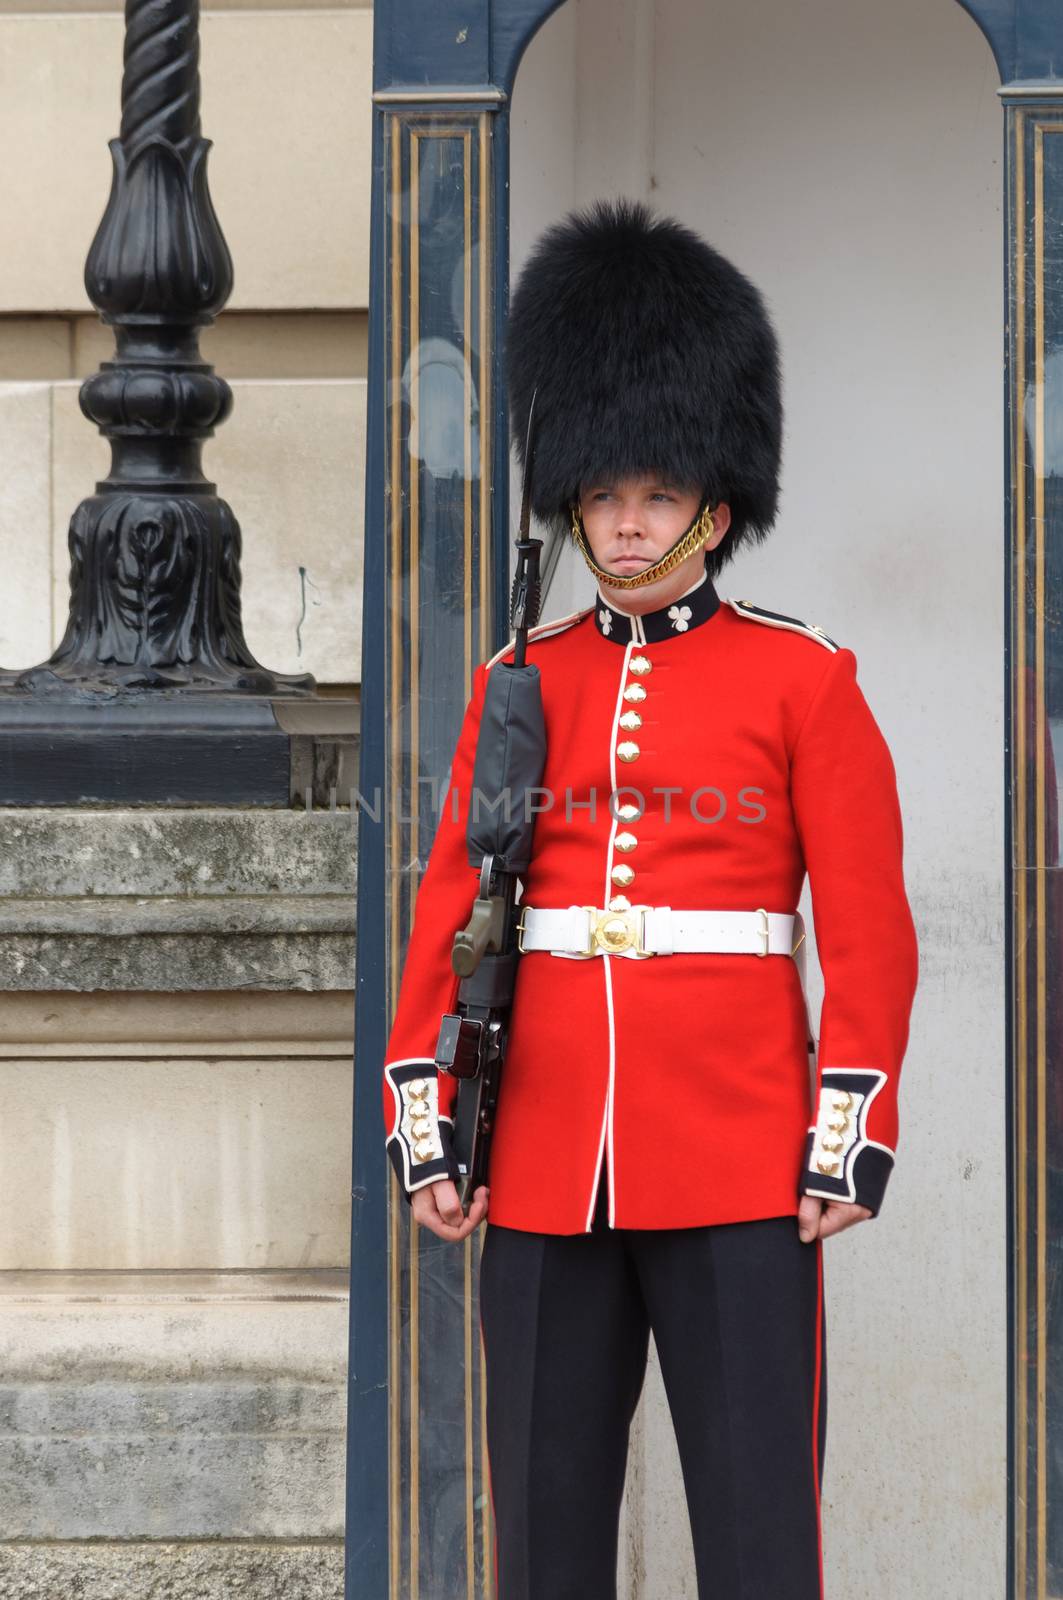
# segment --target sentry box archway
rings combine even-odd
[[[417,889],[434,830],[433,787],[446,770],[474,667],[507,639],[509,449],[499,358],[509,275],[509,117],[514,78],[527,43],[562,0],[377,0],[374,15],[373,175],[360,794],[373,799],[360,824],[346,1589],[348,1600],[478,1600],[493,1593],[492,1529],[484,1461],[484,1398],[475,1289],[478,1238],[456,1248],[412,1230],[383,1155],[380,1068]],[[1009,1362],[1008,1600],[1041,1600],[1063,1591],[1063,1473],[1052,1447],[1063,1420],[1063,1315],[1051,1296],[1053,1256],[1063,1242],[1063,1075],[1058,1057],[1063,922],[1053,729],[1063,718],[1062,560],[1063,312],[1063,10],[1057,0],[957,0],[987,36],[1000,75],[1004,141],[1005,272],[1000,306],[1006,417],[1004,468],[1006,939],[1001,983],[1007,999],[1008,1214]]]

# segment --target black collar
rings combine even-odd
[[[595,609],[595,623],[600,635],[625,646],[632,641],[639,643],[654,643],[675,637],[709,620],[720,607],[720,599],[707,570],[675,603],[640,616],[619,610],[605,599],[600,584],[597,590]]]

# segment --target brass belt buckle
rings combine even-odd
[[[613,911],[590,907],[584,908],[593,914],[594,920],[591,932],[592,943],[605,954],[618,954],[633,949],[638,956],[653,956],[656,952],[645,949],[644,918],[647,906],[638,906],[623,910]]]

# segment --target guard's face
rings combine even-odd
[[[689,527],[701,507],[700,491],[671,484],[652,474],[637,478],[591,481],[582,488],[580,501],[582,521],[593,557],[599,566],[622,577],[635,574],[666,553]],[[703,555],[696,553],[696,561],[703,564]]]

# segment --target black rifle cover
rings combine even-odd
[[[531,859],[535,814],[525,802],[526,791],[540,786],[545,764],[546,740],[539,668],[532,664],[513,668],[500,662],[488,674],[473,774],[473,788],[468,810],[466,831],[469,865],[479,868],[485,855],[495,856],[494,868],[519,874],[526,869]]]

